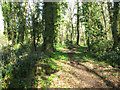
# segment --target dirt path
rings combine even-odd
[[[62,51],[68,55],[69,59],[68,61],[61,61],[63,60],[57,61],[55,60],[56,63],[60,66],[61,66],[61,70],[60,71],[55,73],[50,76],[53,80],[52,82],[51,80],[51,85],[48,87],[53,88],[118,88],[119,78],[118,73],[119,75],[119,71],[117,71],[118,69],[111,67],[113,66],[108,66],[108,68],[106,64],[102,64],[102,66],[101,66],[97,64],[95,64],[95,61],[81,62],[76,62],[76,59],[73,57],[76,53],[77,55],[81,54],[79,52],[75,52],[74,48],[70,49],[72,48],[64,48]],[[113,75],[114,73],[114,77]],[[101,72],[102,71],[104,72]]]

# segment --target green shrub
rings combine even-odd
[[[113,51],[112,51],[108,53],[106,53],[103,57],[102,55],[102,59],[106,60],[106,62],[108,62],[112,65],[118,67],[120,64],[120,56],[117,52]]]

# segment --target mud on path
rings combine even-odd
[[[67,54],[69,58],[69,60],[67,61],[60,60],[60,61],[55,60],[55,61],[57,64],[57,65],[61,66],[61,70],[51,75],[50,77],[52,77],[53,81],[52,81],[50,86],[48,87],[51,88],[118,88],[119,86],[118,84],[120,79],[119,76],[119,71],[120,73],[119,69],[113,67],[109,65],[103,63],[99,64],[101,65],[97,64],[97,61],[92,61],[92,60],[85,62],[84,63],[84,59],[82,62],[78,62],[76,58],[74,58],[74,55],[81,56],[81,52],[77,52],[76,47],[70,47],[62,49],[62,52]],[[87,59],[86,57],[85,59]],[[80,57],[79,58],[80,60]]]

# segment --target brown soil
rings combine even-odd
[[[102,63],[101,62],[102,66],[98,64],[97,63],[96,65],[97,61],[79,62],[76,62],[75,57],[74,59],[73,55],[78,54],[80,53],[75,52],[74,48],[71,49],[67,48],[66,48],[62,50],[63,52],[68,54],[69,60],[70,61],[62,61],[62,59],[59,63],[59,61],[55,61],[57,64],[62,66],[60,71],[53,74],[53,75],[57,75],[51,79],[53,79],[53,81],[51,83],[50,88],[56,88],[54,87],[61,88],[118,88],[119,86],[118,84],[120,79],[119,76],[120,71],[119,70],[118,68],[115,68],[109,65]],[[37,86],[40,87],[40,86],[41,85]]]

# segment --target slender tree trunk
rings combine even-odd
[[[63,46],[64,42],[64,34],[62,29],[61,37],[62,36],[61,40],[63,41],[61,41]]]
[[[11,28],[9,27],[8,27],[11,34],[12,45],[13,43],[13,27],[12,24],[13,26],[12,18],[12,3],[10,1],[9,5],[10,3],[10,26],[12,26]]]
[[[11,22],[10,23],[12,27],[11,26],[12,38],[12,44],[15,45],[15,40],[14,35],[15,37],[14,33],[15,35],[14,27],[15,29],[14,22],[15,15],[12,13],[14,13],[13,9],[14,11],[13,4],[14,3],[10,3],[10,13],[11,17],[10,18]]]
[[[90,51],[90,40],[89,29],[90,31],[89,27],[90,29],[89,22],[90,17],[87,17],[86,16],[86,12],[87,14],[89,9],[88,6],[89,8],[88,3],[83,3],[83,15],[85,16],[85,20],[87,20],[84,22],[88,24],[87,28],[85,24],[85,29],[88,31],[85,31],[86,41],[88,47],[88,51]],[[87,8],[84,8],[84,4],[86,7]],[[89,15],[90,16],[90,12]]]
[[[24,42],[25,34],[26,29],[25,28],[26,19],[23,11],[22,12],[22,16],[24,17],[21,18],[22,20],[21,24],[22,22],[22,26],[21,39],[22,44]]]
[[[120,42],[120,9],[119,11],[119,25],[118,36],[118,42]]]
[[[15,8],[14,11],[14,16],[13,25],[14,29],[13,27],[13,35],[14,33],[13,38],[14,42],[13,40],[15,46],[16,43],[16,35],[17,37],[16,33],[17,35],[16,29],[16,25],[15,25],[17,20],[16,19]]]
[[[9,19],[8,17],[7,20],[8,18],[7,23],[6,27],[7,25],[6,29],[7,28],[8,37],[8,41],[11,40],[11,35],[10,26],[9,22],[10,24]]]
[[[113,48],[112,47],[113,50],[117,47],[118,41],[117,26],[117,22],[118,16],[119,7],[119,3],[118,2],[114,2],[114,7],[113,11],[114,9],[113,13],[113,17],[109,18],[111,19],[111,22],[112,26],[111,24],[113,38],[114,39]],[[109,13],[110,11],[110,6],[109,8]]]
[[[36,50],[36,44],[35,39],[36,41],[36,34],[35,36],[36,33],[35,22],[33,18],[33,44],[35,52]]]
[[[73,43],[73,31],[74,31],[73,27],[73,23],[72,22],[72,26],[71,37],[71,43]]]
[[[108,3],[108,8],[110,16],[110,20],[111,24],[112,32],[113,39],[114,41],[112,50],[116,50],[114,49],[116,48],[118,44],[118,40],[117,27],[117,22],[119,9],[119,2],[114,2],[113,15],[112,17],[111,14],[113,12],[109,11],[111,10],[110,7],[110,3]]]
[[[114,12],[113,19],[114,17],[113,21],[114,19],[112,27],[112,32],[114,40],[113,49],[115,49],[116,48],[118,43],[118,40],[117,35],[118,37],[117,30],[117,22],[118,14],[119,8],[118,10],[119,6],[118,8],[119,4],[120,3],[116,2],[114,4]]]
[[[80,38],[79,33],[79,2],[77,2],[77,45],[79,45],[79,36]]]
[[[36,44],[35,39],[36,41],[35,33],[35,29],[33,29],[33,42],[35,52],[36,50]]]
[[[104,14],[103,5],[104,1],[101,5],[102,12],[104,23],[105,31],[106,39],[107,41],[107,37],[106,24],[106,19]]]
[[[35,17],[35,13],[33,13],[32,20],[33,32],[32,31],[33,35],[32,33],[33,37],[32,36],[33,40],[34,51],[36,51],[36,22]]]

